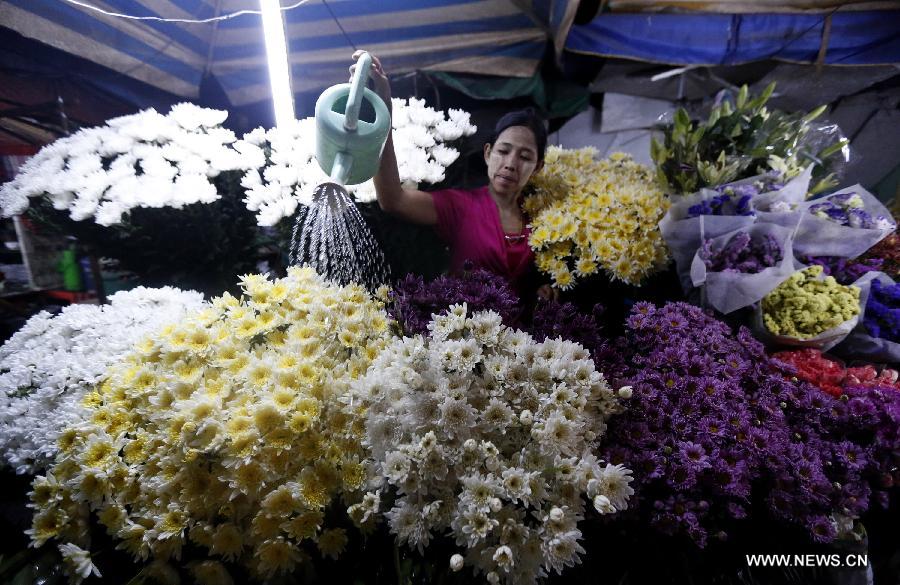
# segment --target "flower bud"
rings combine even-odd
[[[500,511],[502,508],[502,502],[499,498],[493,497],[489,503],[491,511],[495,513]]]
[[[522,411],[519,418],[521,423],[526,426],[530,426],[533,422],[533,413],[527,409]]]
[[[453,554],[450,559],[450,569],[455,572],[459,571],[463,568],[464,564],[464,558],[459,554]]]
[[[618,390],[618,394],[620,398],[625,399],[630,399],[633,394],[633,390],[631,386],[623,386]]]
[[[616,512],[615,508],[607,497],[603,495],[598,495],[594,498],[593,502],[595,509],[601,514],[606,514]]]
[[[550,512],[549,515],[550,520],[557,522],[561,521],[564,517],[564,513],[561,509],[557,507],[553,507]]]

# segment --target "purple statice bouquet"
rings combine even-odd
[[[890,341],[900,343],[900,284],[885,283],[875,279],[872,280],[863,322],[870,335]]]
[[[783,251],[776,238],[770,234],[765,234],[758,238],[753,238],[747,231],[740,231],[731,238],[726,245],[717,251],[713,251],[711,247],[712,240],[704,240],[699,253],[709,272],[736,272],[754,274],[779,263],[783,258]]]
[[[724,540],[740,521],[762,515],[804,527],[815,541],[828,542],[837,536],[837,517],[858,517],[868,507],[872,463],[864,452],[882,436],[866,436],[859,440],[830,425],[830,413],[857,411],[854,400],[842,403],[809,384],[791,380],[789,366],[767,358],[762,345],[743,326],[737,333],[696,306],[672,302],[660,308],[648,303],[637,303],[628,319],[626,334],[619,345],[622,359],[629,364],[629,373],[619,381],[633,386],[624,413],[611,420],[603,457],[633,469],[639,519],[665,534],[685,536],[702,548],[711,540]]]
[[[450,305],[466,303],[470,313],[488,310],[496,311],[502,318],[505,325],[512,325],[521,313],[518,296],[503,277],[481,269],[475,269],[464,272],[461,276],[441,276],[427,283],[422,277],[411,274],[399,281],[389,295],[388,312],[400,325],[404,335],[428,334],[428,324],[432,319],[432,314],[445,312]]]
[[[821,201],[813,202],[808,209],[809,213],[821,218],[831,221],[840,225],[856,228],[875,229],[886,231],[892,230],[896,227],[891,218],[883,215],[872,215],[864,209],[864,202],[860,195],[851,191],[830,196]]]
[[[881,271],[884,260],[880,258],[865,258],[851,259],[833,256],[800,256],[797,260],[808,266],[818,265],[823,267],[824,276],[833,276],[838,283],[842,285],[852,284],[865,274],[872,271]]]

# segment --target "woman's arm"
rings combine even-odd
[[[401,184],[391,131],[388,135],[382,154],[378,170],[373,180],[379,205],[386,212],[397,215],[406,220],[417,224],[433,225],[437,223],[437,215],[432,197],[429,193],[414,189],[404,188]],[[374,83],[375,92],[385,103],[390,111],[392,107],[390,84],[380,62],[375,56],[370,54],[372,61],[370,76]],[[363,51],[355,51],[352,57],[355,61]],[[352,65],[350,69],[352,76],[356,66]]]

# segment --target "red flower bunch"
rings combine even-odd
[[[900,374],[897,370],[885,368],[880,371],[871,365],[856,366],[847,368],[841,363],[825,356],[820,350],[807,348],[797,350],[785,351],[774,353],[772,357],[795,368],[797,378],[804,380],[816,385],[828,393],[837,397],[844,393],[844,388],[853,386],[876,387],[888,387],[900,391]]]

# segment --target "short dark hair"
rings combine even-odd
[[[492,135],[488,144],[494,145],[503,131],[510,127],[517,126],[522,126],[531,130],[535,138],[538,160],[542,161],[544,158],[548,137],[544,119],[532,108],[526,108],[526,109],[510,112],[501,117],[496,124]]]

